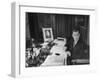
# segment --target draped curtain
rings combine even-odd
[[[74,24],[74,16],[66,15],[56,15],[56,37],[60,36],[59,37],[69,38],[70,37],[72,32],[70,31],[72,31],[72,27]]]
[[[56,39],[58,37],[68,38],[71,37],[72,33],[72,30],[73,26],[78,25],[82,26],[81,27],[81,29],[82,37],[87,44],[89,44],[89,16],[73,15],[59,14],[55,14],[39,13],[27,13],[29,14],[25,17],[27,18],[26,20],[27,22],[26,27],[27,25],[26,30],[26,34],[27,34],[26,36],[33,38],[34,38],[38,41],[43,41],[43,36],[42,29],[43,27],[48,28],[52,28],[53,32],[54,39]]]

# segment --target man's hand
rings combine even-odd
[[[71,56],[71,52],[70,51],[66,51],[67,55],[67,56]]]

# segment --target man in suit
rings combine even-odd
[[[89,64],[89,47],[86,43],[82,41],[81,37],[80,30],[78,27],[74,27],[76,28],[73,28],[72,33],[72,38],[69,39],[67,43],[67,52],[70,54],[67,59],[67,64],[70,65],[84,64]]]

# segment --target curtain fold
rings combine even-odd
[[[42,29],[43,27],[48,28],[52,28],[53,32],[54,39],[57,39],[55,38],[60,37],[67,38],[67,39],[71,37],[72,35],[72,30],[73,26],[75,26],[79,25],[85,29],[83,29],[81,28],[82,37],[84,41],[88,44],[89,44],[89,16],[83,15],[84,16],[80,15],[62,14],[55,14],[39,13],[28,13],[28,15],[26,15],[26,37],[29,37],[34,38],[38,41],[43,41],[43,36]]]

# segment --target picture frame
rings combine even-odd
[[[80,7],[78,8],[70,6],[65,8],[61,7],[54,7],[50,6],[52,7],[42,6],[34,6],[33,4],[21,3],[14,2],[13,4],[12,2],[11,13],[11,29],[12,27],[11,33],[12,31],[11,36],[12,36],[11,40],[12,44],[11,47],[12,45],[11,54],[11,75],[14,77],[32,76],[42,75],[46,75],[63,74],[72,73],[91,72],[95,72],[96,67],[95,64],[96,66],[96,62],[95,58],[96,56],[95,53],[94,55],[95,51],[93,46],[94,42],[92,39],[94,39],[95,36],[93,36],[95,33],[95,27],[94,29],[95,23],[95,8],[85,8]],[[25,13],[27,12],[31,12],[44,13],[48,13],[65,14],[76,14],[81,15],[79,14],[84,15],[90,15],[90,24],[89,24],[91,28],[90,29],[90,45],[91,43],[90,51],[91,55],[90,56],[90,65],[78,66],[62,66],[46,67],[30,68],[26,68],[25,65]],[[49,29],[43,29],[43,33],[46,30],[50,30],[51,34],[51,37],[49,38],[53,39],[53,37],[51,28],[47,28]],[[45,41],[49,40],[45,37],[44,37],[44,41]],[[44,35],[45,36],[45,32]]]
[[[51,41],[53,40],[53,37],[52,28],[44,28],[42,29],[43,31],[44,42]]]

